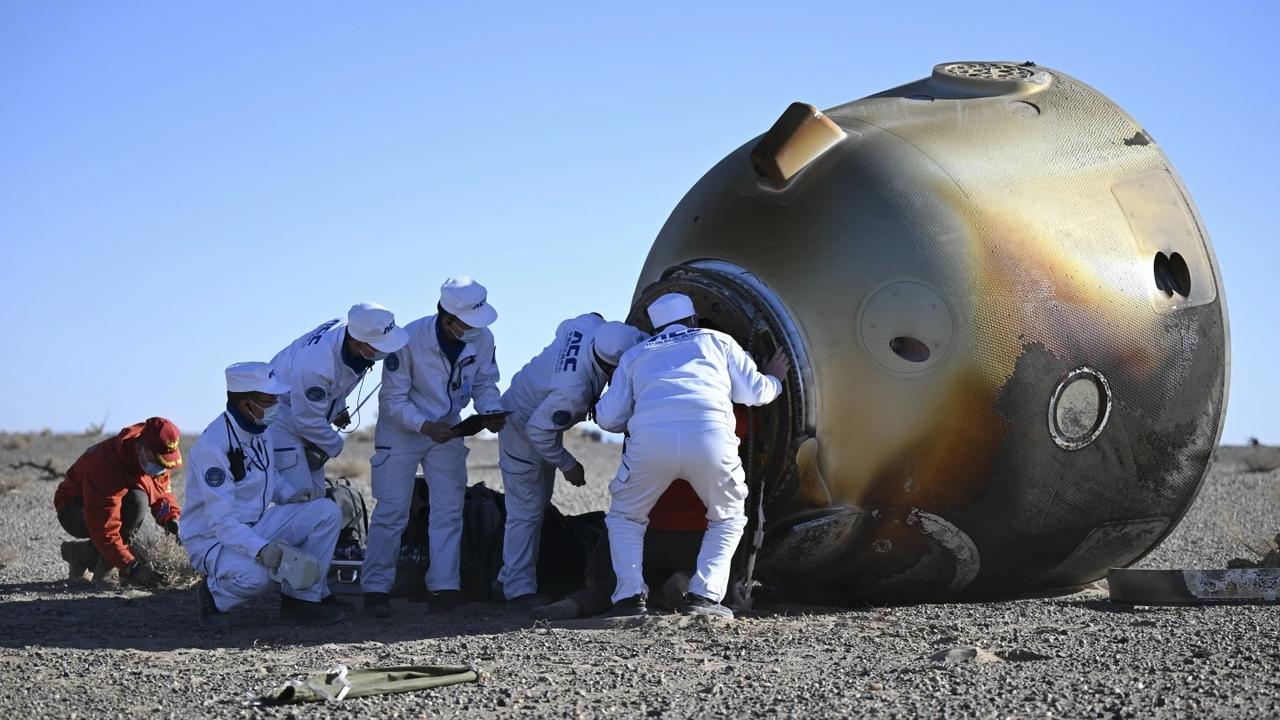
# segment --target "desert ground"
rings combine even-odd
[[[674,617],[647,618],[636,626],[583,629],[540,626],[497,605],[475,604],[440,617],[398,600],[390,622],[355,616],[338,625],[313,629],[275,625],[272,599],[252,606],[230,630],[210,632],[197,625],[190,572],[182,572],[180,550],[149,526],[142,541],[183,586],[156,592],[101,590],[67,580],[58,545],[64,538],[50,503],[59,474],[99,436],[44,433],[0,434],[0,717],[176,717],[186,719],[235,717],[616,716],[1125,717],[1280,717],[1280,606],[1132,608],[1110,604],[1103,582],[1073,595],[997,603],[844,608],[765,604],[756,614],[727,623],[688,623]],[[1194,506],[1174,533],[1140,564],[1146,567],[1222,567],[1232,556],[1256,557],[1280,528],[1280,471],[1258,469],[1255,449],[1222,448]],[[254,708],[244,702],[285,681],[341,663],[356,667],[470,662],[489,669],[486,681],[416,693],[314,705]],[[579,437],[570,446],[587,465],[589,485],[581,490],[560,482],[555,502],[566,513],[603,509],[620,446]],[[329,470],[347,475],[367,492],[370,443],[362,433]],[[494,441],[476,440],[469,458],[471,481],[501,488]]]

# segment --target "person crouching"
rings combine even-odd
[[[140,528],[147,512],[170,534],[177,535],[181,510],[170,489],[170,470],[182,464],[178,427],[165,418],[153,417],[143,422],[125,427],[114,437],[91,446],[68,470],[55,492],[54,505],[60,524],[72,537],[89,539],[62,543],[61,555],[68,564],[70,579],[79,580],[91,569],[95,587],[108,585],[108,573],[118,567],[121,582],[129,585],[152,586],[164,584],[165,578],[130,547],[130,541]]]
[[[180,537],[195,569],[203,576],[197,587],[199,618],[205,624],[249,599],[277,590],[281,591],[280,620],[303,624],[326,624],[340,621],[345,615],[338,601],[329,595],[326,578],[341,524],[340,509],[327,498],[285,504],[287,487],[273,462],[273,447],[267,428],[278,412],[278,395],[290,391],[266,362],[235,363],[226,369],[227,409],[212,421],[189,451],[186,484],[187,512]],[[273,581],[270,571],[279,567],[288,546],[316,559],[319,565],[319,579],[307,588]]]

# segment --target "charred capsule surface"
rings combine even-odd
[[[961,62],[938,65],[930,77],[823,112],[794,103],[767,132],[728,155],[690,190],[659,233],[639,279],[631,319],[642,325],[644,303],[665,291],[687,291],[707,324],[730,333],[759,357],[782,345],[796,364],[782,400],[750,413],[744,452],[750,478],[760,486],[766,535],[757,570],[762,579],[804,593],[842,600],[912,600],[1011,594],[1087,583],[1140,558],[1172,530],[1196,494],[1221,431],[1228,369],[1227,322],[1220,279],[1206,231],[1182,183],[1151,136],[1110,100],[1068,75],[1030,63]]]

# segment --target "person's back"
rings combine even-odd
[[[751,406],[771,403],[782,390],[781,382],[776,378],[758,371],[755,363],[731,336],[719,331],[674,323],[664,327],[659,334],[625,353],[615,374],[613,385],[597,406],[597,423],[607,430],[617,432],[649,426],[666,426],[677,423],[718,423],[733,429],[735,425],[733,403]]]
[[[642,574],[643,542],[651,508],[676,478],[686,480],[706,508],[707,527],[698,559],[698,568],[681,613],[732,615],[720,602],[727,588],[730,561],[746,523],[744,506],[747,490],[736,437],[733,403],[752,406],[772,402],[782,392],[782,379],[789,374],[789,361],[780,349],[760,373],[751,357],[727,334],[699,328],[691,298],[674,292],[659,298],[647,308],[650,321],[660,333],[623,355],[609,389],[596,405],[596,421],[604,430],[628,432],[621,465],[610,487],[612,502],[606,518],[617,585],[612,597],[617,614],[645,614],[647,589]]]
[[[777,391],[767,376],[747,372],[746,356],[731,336],[714,330],[686,327],[676,324],[639,346],[630,361],[624,356],[623,366],[633,386],[634,406],[630,427],[652,424],[695,421],[716,421],[734,427],[732,403],[736,401],[753,405],[770,401]]]
[[[346,327],[342,320],[336,318],[327,321],[296,338],[273,356],[269,363],[276,372],[277,376],[287,380],[293,377],[299,354],[303,352],[315,352],[307,350],[323,344],[331,353]],[[288,396],[281,398],[282,402],[288,403]]]
[[[508,422],[522,429],[528,421],[530,415],[541,403],[551,391],[555,371],[565,359],[564,355],[571,351],[575,354],[589,352],[593,335],[596,329],[605,322],[603,317],[594,313],[587,313],[561,322],[557,328],[554,340],[520,369],[513,377],[509,388],[503,397],[503,407],[513,413]],[[588,358],[583,354],[582,362]]]

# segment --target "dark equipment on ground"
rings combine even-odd
[[[1243,568],[1239,569],[1198,569],[1176,570],[1148,569],[1112,569],[1108,576],[1110,599],[1116,603],[1134,605],[1264,604],[1275,604],[1280,601],[1280,568]]]
[[[325,496],[334,502],[340,509],[342,523],[329,570],[328,584],[331,592],[337,593],[356,594],[361,592],[360,577],[368,535],[368,512],[364,497],[344,476],[336,480],[326,477]]]
[[[478,483],[465,489],[461,551],[461,594],[469,601],[503,601],[503,596],[495,591],[494,584],[501,568],[505,520],[505,496]],[[552,505],[547,506],[542,525],[537,573],[539,590],[555,598],[582,588],[585,569],[594,547],[605,533],[603,511],[566,516]],[[408,596],[424,589],[424,577],[429,564],[429,496],[426,480],[420,475],[416,480],[409,521],[402,538],[392,595]]]
[[[480,681],[485,673],[475,665],[455,666],[406,666],[352,670],[343,665],[338,665],[322,673],[315,674],[304,680],[292,680],[270,693],[250,702],[250,706],[264,706],[311,702],[339,702],[346,699],[378,695],[385,695],[436,688],[450,685]]]

